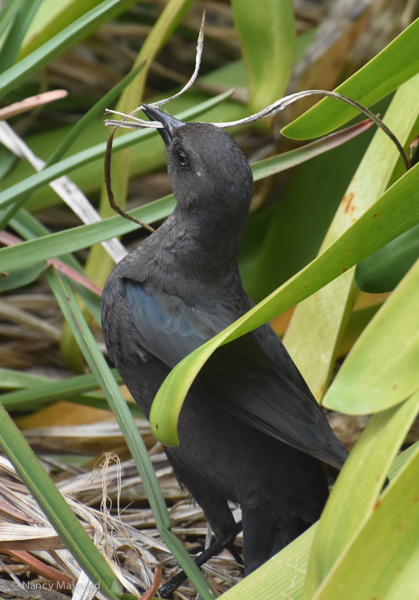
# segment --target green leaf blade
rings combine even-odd
[[[311,599],[352,539],[367,521],[373,512],[387,474],[394,459],[406,436],[419,408],[419,393],[403,404],[375,415],[367,426],[347,460],[337,480],[320,520],[313,543],[308,566],[304,592],[304,600]]]
[[[325,397],[324,405],[328,408],[351,414],[369,414],[386,409],[397,404],[419,389],[419,372],[417,368],[419,353],[419,313],[417,309],[417,299],[419,295],[419,260],[413,267],[369,324],[352,349]]]
[[[295,31],[292,4],[289,0],[260,0],[257,10],[254,10],[254,3],[250,0],[233,0],[234,17],[240,40],[248,77],[250,99],[249,101],[251,112],[256,113],[275,101],[283,95],[290,76],[295,50]]]
[[[368,107],[387,95],[419,72],[419,19],[417,19],[390,44],[366,65],[341,85],[337,87],[334,91],[351,98]],[[294,139],[308,139],[323,135],[339,127],[358,114],[357,110],[332,98],[325,98],[297,119],[282,130],[283,134]]]

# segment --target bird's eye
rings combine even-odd
[[[185,152],[181,150],[177,150],[176,153],[176,157],[178,164],[182,166],[185,166],[189,163],[188,158]]]

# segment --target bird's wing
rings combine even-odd
[[[201,311],[187,304],[183,299],[165,292],[148,293],[142,284],[129,279],[122,279],[122,293],[136,330],[138,344],[147,352],[158,358],[168,366],[172,368],[186,356],[214,336],[231,322],[227,322],[223,325],[216,325],[217,308],[223,308],[214,305],[214,313],[211,317],[209,310]]]
[[[266,327],[264,332],[269,336],[269,329],[275,337],[275,350],[268,354],[260,346],[252,334],[241,337],[218,349],[202,369],[202,382],[214,398],[230,412],[259,430],[324,461],[340,469],[349,453],[333,433],[320,407],[314,398],[303,378],[291,360],[281,341],[270,328]]]
[[[318,458],[340,469],[347,455],[347,451],[334,435],[321,409],[285,349],[281,341],[269,326],[264,326],[252,334],[248,334],[218,349],[204,366],[195,384],[202,394],[206,394],[236,416],[259,430]],[[203,311],[187,305],[183,300],[165,293],[150,295],[141,284],[125,279],[123,286],[123,294],[138,336],[138,342],[142,348],[172,368],[186,356],[230,324],[235,319],[214,302]]]

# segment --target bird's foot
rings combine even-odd
[[[239,564],[243,564],[242,558],[239,554],[237,549],[234,544],[234,540],[237,532],[234,532],[221,541],[216,541],[194,559],[195,564],[199,567],[206,563],[209,559],[218,554],[224,549],[228,549]],[[165,599],[171,599],[174,591],[187,580],[187,576],[183,570],[182,570],[160,588],[158,592],[158,596]]]

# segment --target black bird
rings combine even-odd
[[[185,486],[202,508],[218,542],[234,538],[237,528],[227,504],[229,500],[240,504],[242,511],[245,572],[250,573],[302,533],[319,518],[328,495],[327,479],[321,460],[340,470],[348,452],[335,436],[307,385],[274,330],[267,324],[217,350],[205,365],[192,386],[181,411],[178,430],[180,446],[164,449],[180,483]],[[182,122],[144,104],[145,115],[165,126],[159,130],[166,147],[169,176],[177,202],[176,208],[160,228],[126,256],[113,270],[106,283],[102,299],[102,327],[109,355],[136,401],[147,417],[156,393],[171,369],[187,355],[239,318],[254,306],[242,287],[237,258],[252,196],[252,173],[244,156],[228,132],[211,124]]]

